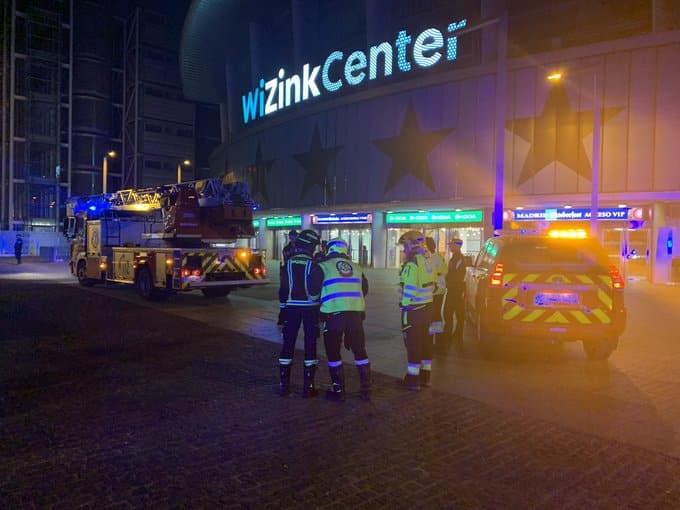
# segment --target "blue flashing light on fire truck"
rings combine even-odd
[[[152,300],[162,299],[174,293],[199,290],[208,298],[224,297],[235,289],[268,283],[264,252],[247,248],[238,244],[255,236],[252,213],[256,205],[250,196],[246,185],[240,182],[224,183],[219,179],[207,179],[151,188],[122,190],[112,193],[83,197],[73,197],[67,202],[64,233],[71,241],[70,269],[82,285],[89,286],[99,283],[134,284],[144,298]]]

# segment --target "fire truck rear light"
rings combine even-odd
[[[168,266],[172,266],[174,264],[173,259],[166,259],[166,265]]]
[[[253,271],[255,275],[261,274],[260,273],[260,268],[255,267]]]
[[[185,277],[189,276],[191,273],[191,271],[187,269],[183,269],[182,272],[182,276]]]
[[[503,264],[497,263],[495,267],[494,271],[491,275],[489,282],[489,285],[493,287],[502,286],[503,282]]]
[[[99,266],[100,270],[105,271],[107,267],[107,264],[105,262],[101,262]]]
[[[267,269],[266,267],[262,267],[261,269],[261,273],[262,275],[266,275],[267,273]]]
[[[193,276],[199,276],[201,275],[201,271],[197,269],[195,270],[193,270],[192,273]]]

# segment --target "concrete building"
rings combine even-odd
[[[109,0],[58,0],[50,1],[8,0],[2,2],[0,45],[2,148],[2,176],[0,182],[0,254],[12,253],[15,231],[23,231],[27,253],[38,254],[41,247],[61,245],[60,231],[67,197],[135,187],[146,187],[175,182],[180,165],[182,180],[208,176],[209,155],[219,143],[219,113],[216,106],[198,104],[183,98],[178,65],[179,35],[185,10],[175,5],[175,11],[162,12],[149,8],[151,4],[142,1],[120,2]],[[105,188],[103,180],[105,165],[107,175]]]
[[[231,179],[246,179],[260,204],[258,245],[277,259],[289,228],[315,227],[327,238],[342,234],[352,245],[352,258],[375,267],[394,267],[400,263],[396,240],[405,228],[418,228],[435,237],[442,251],[453,235],[464,238],[464,250],[473,255],[495,228],[542,229],[557,225],[591,229],[628,276],[665,282],[680,278],[680,254],[673,240],[680,237],[680,172],[673,144],[680,121],[680,7],[674,1],[646,0],[637,2],[566,0],[555,2],[481,0],[412,2],[405,0],[251,2],[247,4],[193,0],[184,25],[181,52],[183,91],[188,98],[220,105],[223,144],[212,156],[213,169]]]

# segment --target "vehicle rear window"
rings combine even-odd
[[[519,240],[503,247],[502,260],[508,269],[525,269],[530,267],[536,269],[543,267],[552,269],[559,268],[573,268],[577,266],[580,270],[594,270],[598,268],[606,272],[608,260],[606,255],[597,242],[591,239],[565,239],[533,238]]]

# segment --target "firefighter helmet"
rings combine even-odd
[[[296,240],[296,247],[302,251],[306,252],[311,254],[320,242],[320,237],[318,233],[313,230],[307,229],[300,232]]]
[[[348,251],[348,245],[346,241],[340,238],[334,238],[328,242],[328,253],[337,253],[341,254],[346,255]]]
[[[422,244],[424,240],[424,236],[421,232],[414,230],[410,230],[405,233],[399,238],[398,243],[401,244],[408,244],[413,245],[418,244]]]

